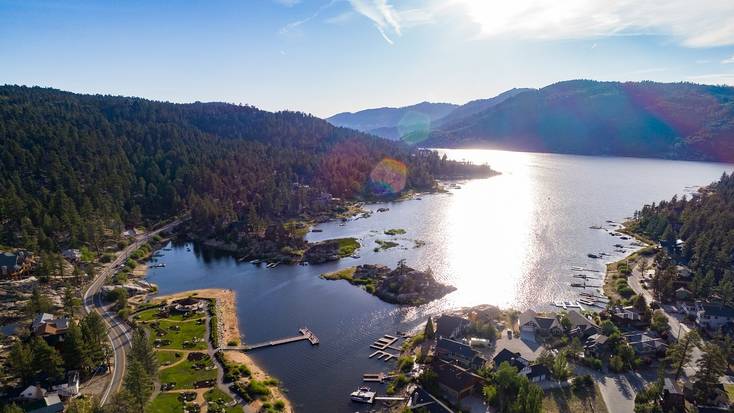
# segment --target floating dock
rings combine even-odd
[[[397,351],[401,351],[401,348],[392,346],[399,340],[399,338],[391,335],[386,335],[378,339],[369,347],[378,350],[382,350],[391,349]]]
[[[299,335],[295,336],[258,343],[250,345],[221,347],[216,350],[233,350],[248,351],[267,347],[271,347],[301,341],[307,341],[312,345],[318,345],[319,341],[318,337],[306,327],[299,329]]]
[[[381,350],[377,350],[368,356],[368,358],[372,358],[376,356],[377,360],[382,360],[386,362],[394,358],[397,359],[398,355],[394,354],[384,351]]]
[[[363,381],[366,382],[377,382],[382,383],[386,380],[395,377],[395,375],[389,375],[385,373],[366,373],[364,374],[363,375]]]

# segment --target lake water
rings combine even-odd
[[[190,251],[182,245],[164,252],[165,268],[151,270],[148,280],[159,285],[161,294],[199,288],[231,288],[237,293],[239,324],[247,342],[254,342],[294,335],[304,324],[318,335],[322,343],[316,348],[304,342],[253,352],[252,356],[269,372],[281,380],[299,412],[352,412],[360,407],[349,402],[348,395],[360,382],[362,374],[386,371],[390,366],[381,361],[368,359],[370,343],[384,334],[410,329],[424,321],[426,316],[449,308],[487,303],[521,309],[547,306],[551,301],[576,299],[579,290],[570,287],[575,267],[602,270],[605,263],[625,255],[613,245],[631,243],[609,235],[608,231],[588,228],[592,226],[610,227],[606,220],[621,222],[646,203],[690,193],[734,168],[726,164],[623,158],[607,158],[484,150],[445,150],[449,158],[489,164],[503,174],[492,178],[462,182],[446,194],[424,195],[422,199],[366,206],[372,211],[388,207],[388,212],[375,212],[368,218],[319,225],[323,232],[309,233],[309,241],[349,236],[361,239],[360,258],[315,266],[280,266],[272,270],[236,262],[232,257],[194,246]],[[439,280],[457,287],[456,292],[419,308],[406,308],[388,304],[343,281],[320,280],[320,273],[362,263],[378,263],[394,266],[401,258],[417,269],[431,268]],[[374,253],[377,239],[398,241],[400,247]],[[405,229],[407,234],[389,237],[382,231],[393,228]],[[587,253],[608,253],[604,259],[587,258]],[[416,248],[416,239],[425,244]]]

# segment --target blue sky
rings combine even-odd
[[[267,110],[296,109],[324,117],[339,112],[375,107],[408,105],[426,100],[460,103],[473,99],[490,97],[513,87],[539,87],[567,79],[686,81],[734,85],[734,1],[730,0],[419,0],[324,0],[148,1],[0,0],[0,83],[48,86],[78,92],[120,94],[179,102],[218,101],[252,104]]]

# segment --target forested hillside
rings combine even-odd
[[[403,134],[409,133],[416,129],[422,129],[429,128],[432,123],[452,112],[458,105],[446,103],[423,102],[415,105],[393,108],[387,107],[364,110],[352,113],[348,112],[340,113],[326,119],[333,125],[355,129],[369,133],[388,139],[399,140]]]
[[[3,143],[0,157],[0,244],[47,250],[96,242],[104,233],[190,211],[195,225],[215,231],[237,221],[259,227],[300,214],[309,209],[309,201],[327,192],[337,197],[354,198],[371,196],[370,173],[378,162],[388,156],[406,165],[406,189],[428,189],[434,186],[433,176],[457,172],[482,173],[488,169],[458,165],[440,160],[434,153],[412,151],[407,147],[347,129],[335,127],[320,119],[301,113],[288,112],[270,113],[252,107],[215,103],[174,104],[134,98],[75,94],[52,89],[0,86],[0,139]]]
[[[683,83],[668,84],[649,82],[600,82],[584,80],[575,80],[554,84],[538,90],[525,91],[483,111],[441,125],[420,145],[428,147],[489,147],[520,150],[597,155],[610,155],[723,161],[734,161],[734,88]]]
[[[669,201],[663,201],[658,204],[647,205],[635,214],[635,220],[631,228],[658,241],[662,241],[668,245],[674,245],[677,239],[685,241],[680,250],[680,260],[689,265],[695,276],[691,287],[694,293],[700,297],[709,297],[715,292],[727,300],[734,300],[734,175],[724,174],[719,181],[706,188],[691,198],[674,198]]]

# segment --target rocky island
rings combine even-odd
[[[431,270],[421,271],[411,268],[402,262],[394,269],[381,265],[372,265],[368,264],[352,267],[329,273],[321,274],[322,278],[330,280],[344,279],[354,285],[362,286],[368,292],[387,302],[395,304],[418,306],[440,298],[455,290],[455,287],[443,284],[436,281]]]

